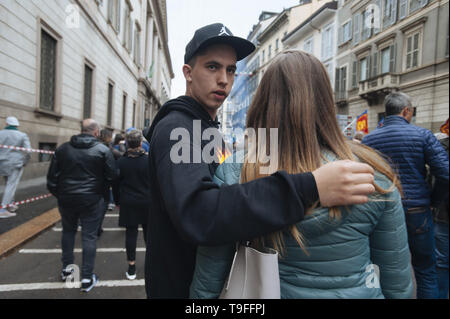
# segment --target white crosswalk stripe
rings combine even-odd
[[[24,254],[45,254],[58,253],[62,253],[62,249],[22,249],[18,252]],[[126,248],[97,248],[97,253],[107,253],[122,252],[126,252]],[[82,253],[82,249],[80,248],[75,248],[73,253]],[[144,252],[147,250],[144,248],[137,248],[136,251],[139,252]]]
[[[0,285],[0,292],[22,291],[25,290],[35,290],[58,289],[66,289],[79,288],[79,284],[71,286],[63,282],[43,282],[41,283],[36,283],[14,284],[6,284]],[[104,280],[106,281],[99,280],[95,287],[115,287],[138,286],[145,286],[145,282],[144,278],[139,280]]]

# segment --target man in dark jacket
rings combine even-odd
[[[431,132],[427,129],[409,124],[413,115],[413,107],[410,99],[405,93],[395,92],[388,95],[385,100],[386,116],[383,127],[377,129],[363,139],[363,143],[379,151],[388,157],[399,174],[404,194],[403,203],[408,231],[408,238],[417,285],[417,298],[438,298],[437,274],[436,270],[435,241],[433,233],[433,221],[431,209],[431,205],[439,205],[445,195],[442,191],[443,187],[448,189],[449,175],[449,158],[443,147]],[[430,168],[431,174],[436,178],[435,189],[431,191],[426,180],[426,163]]]
[[[97,277],[93,272],[95,262],[97,234],[103,212],[103,195],[105,184],[111,182],[117,175],[114,159],[110,150],[97,139],[99,135],[99,125],[92,119],[83,120],[81,134],[73,136],[69,142],[63,144],[56,150],[51,162],[47,177],[47,186],[49,190],[57,199],[63,227],[62,238],[62,257],[63,269],[61,275],[63,281],[69,277],[74,270],[68,266],[73,264],[74,260],[73,249],[79,220],[81,220],[83,255],[81,290],[87,292],[93,288],[98,281]]]
[[[196,249],[197,245],[215,245],[254,238],[280,230],[301,220],[306,210],[319,200],[323,206],[363,203],[367,201],[367,195],[373,191],[373,171],[368,165],[346,161],[329,164],[312,173],[290,175],[282,171],[248,183],[220,187],[213,182],[214,173],[219,163],[205,159],[204,149],[211,149],[209,144],[219,132],[216,113],[230,92],[233,85],[237,61],[243,59],[254,50],[253,44],[243,39],[233,36],[230,30],[221,24],[212,24],[197,30],[191,42],[187,45],[183,70],[186,81],[186,95],[169,101],[161,108],[145,136],[150,143],[149,161],[152,205],[149,216],[146,261],[146,289],[148,298],[188,298],[195,264]],[[193,138],[188,141],[177,141],[178,136],[186,133]],[[188,160],[178,161],[179,149]]]

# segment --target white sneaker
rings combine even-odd
[[[8,218],[16,216],[16,213],[11,213],[4,209],[0,210],[0,218]]]
[[[115,206],[115,204],[111,203],[109,204],[108,205],[108,210],[110,211],[114,210]]]

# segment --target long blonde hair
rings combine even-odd
[[[276,170],[283,170],[290,174],[298,173],[311,172],[322,166],[322,151],[328,151],[336,155],[338,159],[359,160],[368,164],[392,181],[392,186],[386,190],[374,184],[377,193],[384,194],[390,192],[396,187],[401,191],[399,179],[390,166],[379,154],[369,147],[346,140],[337,122],[335,110],[333,93],[327,71],[319,60],[310,54],[300,51],[284,51],[269,66],[262,79],[247,114],[246,126],[258,132],[258,128],[266,128],[266,141],[270,141],[268,134],[270,128],[278,128],[278,166]],[[260,173],[261,161],[250,163],[247,156],[241,170],[241,183],[247,182],[269,175]],[[274,248],[282,254],[284,246],[282,230],[268,236],[272,243]],[[292,225],[288,228],[291,234],[306,253],[304,241],[296,225]],[[334,207],[329,212],[331,218],[341,218],[340,207]],[[260,238],[253,241],[258,244],[264,244],[264,238]],[[249,151],[259,153],[257,148]],[[312,213],[312,208],[307,213]]]

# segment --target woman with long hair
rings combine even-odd
[[[270,246],[279,252],[279,270],[281,289],[281,298],[411,298],[413,291],[412,276],[406,228],[401,199],[401,186],[398,178],[388,163],[371,148],[346,140],[337,122],[333,94],[327,71],[319,60],[310,54],[299,51],[287,51],[281,53],[270,65],[263,77],[247,114],[247,128],[256,132],[257,140],[270,141],[270,128],[278,128],[278,166],[267,170],[265,149],[258,143],[251,143],[242,164],[230,161],[220,165],[215,175],[218,183],[245,183],[271,174],[281,169],[289,173],[300,173],[314,170],[330,161],[343,160],[359,160],[372,166],[376,171],[374,185],[377,191],[366,204],[344,207],[322,208],[319,203],[307,213],[304,220],[276,233],[252,240],[254,246]],[[229,273],[236,245],[227,246],[198,248],[196,268],[191,287],[191,298],[217,298]],[[258,134],[266,134],[265,139]]]

